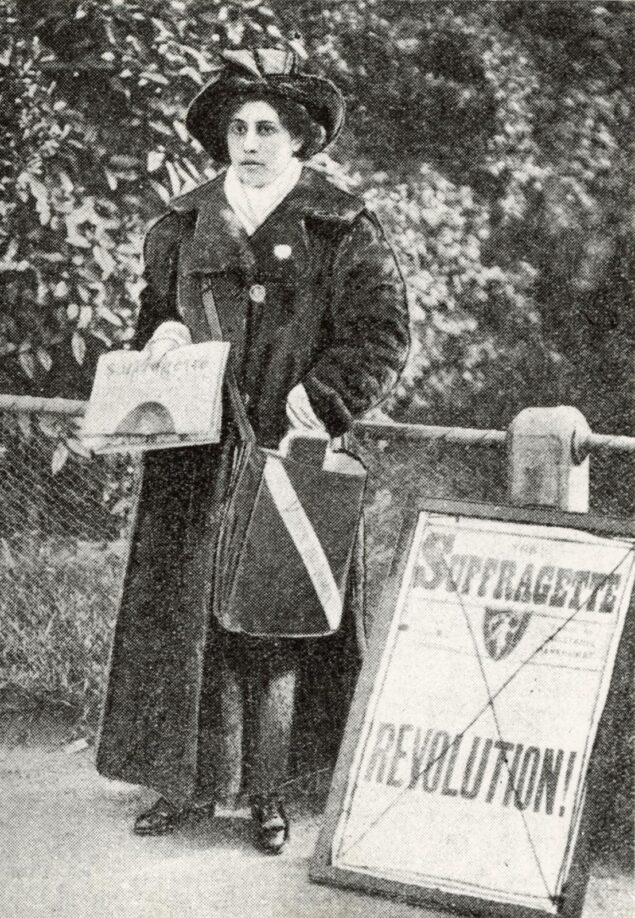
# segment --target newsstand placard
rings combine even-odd
[[[557,915],[576,840],[590,755],[605,701],[633,584],[634,560],[632,540],[600,537],[575,529],[420,513],[409,546],[391,619],[386,623],[381,645],[370,649],[377,655],[362,711],[358,698],[354,738],[348,734],[348,767],[328,841],[328,867],[340,871],[435,891],[468,901],[483,900]]]

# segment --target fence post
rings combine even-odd
[[[510,503],[523,506],[532,505],[547,506],[572,512],[587,513],[589,508],[589,456],[582,457],[580,446],[591,432],[585,418],[578,409],[566,406],[549,408],[526,408],[517,415],[509,426],[507,434],[508,486]]]

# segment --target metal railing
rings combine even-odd
[[[436,441],[454,444],[501,447],[506,445],[508,433],[502,430],[402,423],[386,420],[379,421],[361,420],[354,424],[354,433],[376,439],[387,439],[415,443],[419,441],[432,442]],[[84,414],[87,402],[83,400],[0,394],[0,411],[79,416]],[[576,449],[584,454],[599,450],[610,450],[635,453],[635,437],[596,433],[589,433],[577,442]]]

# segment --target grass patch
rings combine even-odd
[[[47,709],[63,709],[67,718],[71,718],[84,735],[93,735],[98,721],[113,625],[115,620],[125,557],[124,543],[100,544],[67,540],[48,539],[36,545],[3,542],[3,562],[0,568],[0,619],[3,623],[3,634],[0,646],[0,713]]]

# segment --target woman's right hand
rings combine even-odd
[[[177,321],[169,320],[160,324],[143,349],[142,354],[152,368],[157,368],[166,354],[176,348],[192,344],[190,329],[183,323]]]
[[[181,342],[169,337],[161,337],[159,338],[151,339],[145,346],[142,353],[152,368],[157,368],[166,354],[175,349],[183,345]]]

